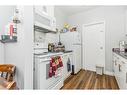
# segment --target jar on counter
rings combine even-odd
[[[52,48],[52,46],[50,42],[48,45],[48,51],[51,52]]]

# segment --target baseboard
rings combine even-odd
[[[105,74],[108,75],[114,76],[113,72],[107,71],[105,71]]]
[[[104,71],[104,74],[112,76],[114,76],[114,73],[109,71]],[[90,70],[88,71],[92,71],[96,72],[96,70]],[[86,69],[81,69],[84,70],[88,70]]]

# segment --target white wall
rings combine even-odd
[[[54,15],[56,19],[56,28],[60,31],[62,29],[63,29],[64,24],[67,23],[67,15],[63,12],[57,7],[55,5],[54,11]],[[57,39],[57,43],[59,40],[59,33],[58,32],[56,37]]]
[[[17,7],[19,8],[19,12],[21,17],[21,22],[22,23],[18,24],[17,32],[18,42],[16,43],[9,43],[5,44],[5,63],[10,63],[16,65],[16,79],[15,79],[17,83],[19,88],[22,89],[32,89],[33,87],[33,72],[32,74],[33,68],[33,10],[32,10],[33,8],[29,6],[26,7],[25,5],[24,7],[22,6]]]
[[[82,25],[84,24],[93,23],[91,22],[101,21],[105,20],[106,26],[106,71],[112,72],[112,48],[117,47],[118,47],[119,41],[120,40],[126,39],[125,38],[125,25],[124,27],[125,23],[125,8],[123,7],[118,6],[116,7],[117,6],[111,7],[112,6],[108,6],[106,7],[100,7],[90,10],[86,12],[79,13],[68,17],[68,23],[75,26],[78,26],[78,30],[82,32],[85,32],[82,29]]]
[[[23,26],[24,32],[23,30],[24,34],[24,42],[23,55],[25,60],[24,64],[25,66],[24,81],[24,89],[33,89],[33,59],[34,61],[33,56],[34,58],[33,54],[34,52],[33,47],[34,43],[33,45],[34,37],[33,39],[34,35],[34,26],[33,28],[34,23],[33,19],[34,19],[33,11],[33,7],[31,6],[24,6],[23,10],[24,9],[23,15],[24,14],[23,22]]]
[[[67,17],[65,13],[64,13],[57,7],[53,8],[56,9],[54,11],[54,15],[56,19],[56,26],[58,29],[62,29],[64,25],[67,21]]]
[[[4,33],[5,28],[5,24],[6,26],[11,19],[11,17],[13,14],[14,9],[13,11],[14,6],[0,6],[0,28],[1,26],[0,31],[0,35]],[[0,42],[0,63],[4,63],[4,44]]]
[[[18,42],[14,43],[6,43],[5,46],[5,63],[7,63],[14,64],[16,67],[16,72],[15,79],[19,88],[22,89],[24,85],[24,54],[23,56],[24,49],[23,51],[24,47],[23,42],[24,44],[23,40],[24,42],[23,38],[24,40],[24,34],[22,29],[23,27],[22,28],[22,23],[18,25],[17,35],[18,37]]]

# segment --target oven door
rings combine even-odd
[[[52,76],[54,77],[49,77],[49,72],[50,64],[50,60],[48,59],[49,60],[40,59],[40,61],[37,68],[38,68],[37,72],[38,70],[37,75],[38,73],[37,78],[37,89],[48,89],[53,86],[53,85],[57,83],[61,80],[62,80],[62,74],[59,76],[56,77]],[[58,69],[58,72],[61,72],[61,69]]]

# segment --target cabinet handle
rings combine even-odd
[[[119,63],[119,73],[121,70],[121,65]]]
[[[126,73],[126,84],[127,82],[127,71]]]

